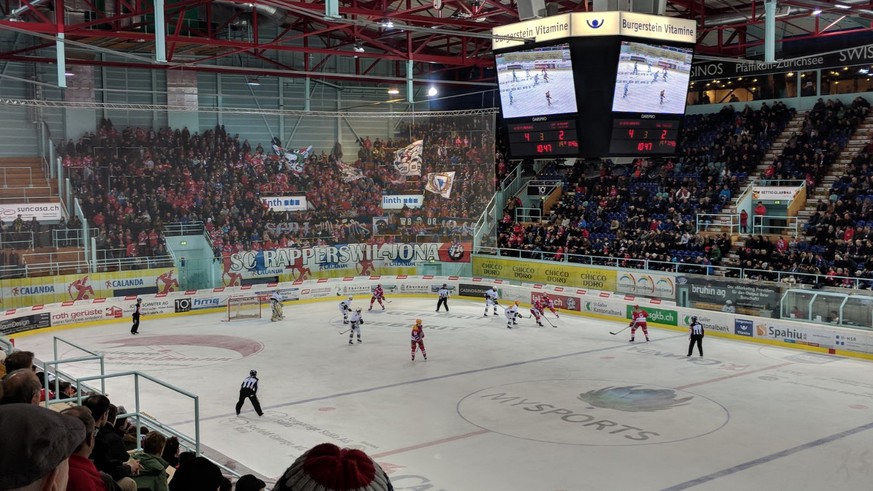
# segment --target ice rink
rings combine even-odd
[[[650,343],[638,331],[636,343],[628,343],[629,331],[609,335],[625,325],[563,314],[541,329],[525,317],[514,330],[506,330],[504,316],[483,316],[483,302],[450,299],[451,313],[434,313],[435,299],[395,297],[386,310],[365,311],[369,300],[359,296],[352,305],[364,308],[363,343],[350,346],[335,302],[287,304],[284,322],[271,323],[265,307],[264,319],[225,323],[221,313],[158,319],[144,317],[138,337],[129,335],[129,322],[19,336],[16,345],[51,360],[53,335],[104,353],[108,372],[139,370],[200,395],[202,441],[212,455],[243,471],[250,469],[272,481],[302,452],[323,440],[364,449],[387,470],[397,490],[519,491],[599,490],[822,490],[868,490],[873,482],[873,380],[870,363],[711,337],[704,340],[704,357],[686,357],[687,335],[677,331],[650,329]],[[193,434],[193,404],[143,383],[142,410]],[[240,383],[252,368],[259,371],[264,417],[258,417],[247,402],[240,418],[233,413]],[[428,361],[410,361],[409,329],[417,316],[424,320]],[[131,381],[113,381],[106,387],[113,402],[133,407]],[[86,376],[97,372],[94,362],[73,365],[68,370]],[[61,350],[63,359],[81,355],[72,348]]]
[[[502,107],[504,118],[508,118],[573,113],[577,110],[574,84],[572,70],[547,69],[548,81],[545,81],[542,71],[532,69],[528,71],[520,69],[515,71],[515,81],[512,71],[498,72]],[[551,97],[551,106],[545,95],[547,91]]]
[[[690,77],[689,71],[667,70],[667,81],[664,80],[664,69],[644,63],[637,63],[637,74],[633,73],[635,63],[627,61],[623,61],[619,64],[613,101],[613,111],[622,112],[641,112],[682,114],[685,110],[685,105]],[[660,96],[662,89],[664,93],[664,98],[662,103]],[[627,95],[624,94],[627,86]]]

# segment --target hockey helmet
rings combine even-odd
[[[252,377],[256,377],[257,375],[257,371],[255,370],[250,370],[250,376]]]
[[[514,305],[518,306],[519,305],[519,301],[515,301],[514,304]]]
[[[697,316],[691,316],[691,322],[693,323],[697,322]]]
[[[445,283],[441,286],[444,288],[448,287],[447,286],[447,284]]]
[[[356,312],[361,312],[362,310],[360,307],[356,309]]]
[[[376,286],[377,288],[381,288],[381,284],[377,284]]]
[[[422,323],[422,319],[416,319],[416,325],[421,325]]]
[[[637,310],[641,309],[640,308],[639,305],[634,305],[634,309]]]
[[[348,300],[350,301],[353,300],[353,296],[349,295],[351,296],[348,296]]]

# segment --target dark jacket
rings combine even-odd
[[[95,439],[95,445],[91,453],[91,457],[97,469],[108,474],[116,481],[122,478],[131,476],[131,469],[126,463],[129,458],[122,437],[114,428],[111,424],[107,423],[97,431]]]

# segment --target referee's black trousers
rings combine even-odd
[[[436,309],[437,313],[439,310],[441,305],[445,306],[445,310],[448,312],[449,311],[447,303],[447,297],[440,297],[438,301],[438,303]]]
[[[696,335],[692,334],[690,337],[690,341],[687,356],[691,356],[692,354],[695,343],[697,344],[698,350],[701,357],[703,356],[702,342],[704,335]]]
[[[260,404],[255,392],[251,389],[247,388],[241,388],[238,402],[236,405],[236,414],[239,415],[246,398],[250,399],[251,402],[255,410],[261,417],[263,414]]]

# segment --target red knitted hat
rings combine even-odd
[[[275,489],[281,491],[391,491],[393,488],[385,472],[363,451],[338,447],[328,442],[314,447],[302,455],[288,468],[280,479]]]

